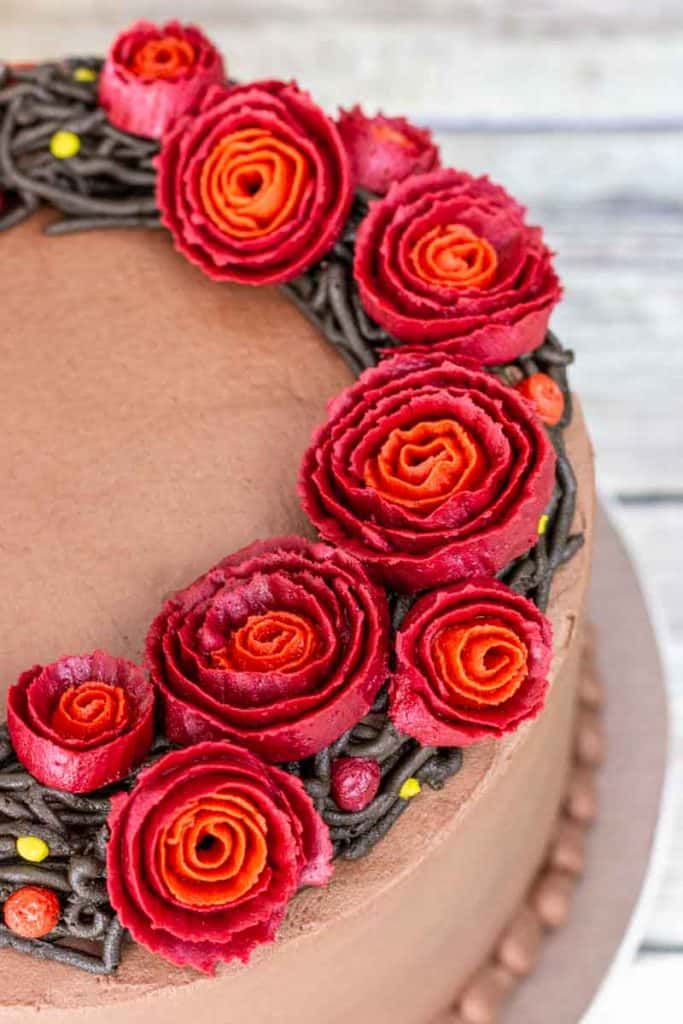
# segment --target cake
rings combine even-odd
[[[8,719],[0,734],[0,1021],[176,1021],[196,1011],[220,1021],[426,1024],[493,1021],[503,999],[535,964],[543,934],[564,921],[584,859],[584,831],[595,813],[594,768],[601,755],[599,693],[590,663],[584,618],[594,500],[591,446],[565,371],[572,358],[547,326],[561,289],[541,232],[500,185],[441,165],[435,141],[403,118],[367,117],[358,106],[332,120],[293,82],[234,83],[211,41],[195,27],[142,23],[119,35],[107,56],[3,69],[0,96],[0,220],[4,281],[0,349],[3,501],[0,678]]]

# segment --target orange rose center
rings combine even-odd
[[[461,425],[451,419],[420,422],[409,428],[397,428],[391,431],[377,455],[371,457],[366,461],[363,472],[365,482],[392,503],[427,512],[441,505],[444,501],[461,491],[475,487],[480,480],[486,467],[485,458],[477,442]]]
[[[413,141],[401,131],[389,125],[383,124],[373,124],[371,127],[371,133],[375,140],[381,143],[388,143],[398,145],[404,148],[413,148]]]
[[[237,794],[221,793],[192,803],[183,808],[171,824],[162,829],[156,841],[155,858],[160,876],[174,898],[189,907],[215,907],[233,902],[248,893],[258,879],[267,862],[267,822],[247,799]]]
[[[104,733],[119,732],[127,726],[132,710],[129,697],[123,688],[97,680],[90,680],[67,688],[62,692],[52,713],[50,725],[59,735],[66,739],[83,740],[95,740]]]
[[[231,634],[225,647],[212,653],[212,661],[217,667],[238,671],[266,672],[271,671],[284,673],[297,671],[311,661],[317,650],[317,631],[312,621],[303,615],[286,611],[273,610],[262,614],[251,615],[242,626]]]
[[[498,260],[496,250],[485,238],[478,236],[465,225],[452,224],[448,225],[438,225],[427,232],[416,242],[410,253],[410,259],[418,276],[428,283],[443,287],[457,289],[473,288],[484,289],[491,285],[496,275]]]
[[[526,645],[514,631],[499,623],[483,621],[464,626],[447,626],[437,633],[432,643],[432,653],[439,676],[453,693],[459,704],[467,706],[498,705],[512,697],[526,679],[528,668],[528,651]]]
[[[210,153],[203,165],[200,181],[200,194],[206,214],[218,229],[229,236],[242,239],[257,238],[271,233],[292,218],[302,198],[310,176],[308,161],[303,153],[271,132],[260,128],[239,130],[223,138]]]
[[[151,79],[165,79],[174,77],[193,66],[196,58],[194,49],[188,41],[174,36],[166,36],[159,39],[151,39],[146,42],[135,52],[130,66],[133,73],[142,78]]]
[[[557,383],[545,373],[539,372],[524,379],[518,386],[518,390],[526,397],[534,403],[537,413],[543,422],[549,425],[556,425],[560,420],[564,412],[564,397],[562,391]]]

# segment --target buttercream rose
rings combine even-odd
[[[107,883],[111,904],[135,940],[173,963],[212,973],[218,962],[239,959],[246,962],[256,946],[273,940],[290,901],[301,886],[326,884],[332,873],[330,835],[298,778],[267,765],[248,750],[224,741],[202,744],[167,754],[141,773],[131,794],[119,793],[112,798],[107,851]]]
[[[556,456],[531,405],[489,373],[467,367],[436,354],[420,356],[396,356],[363,373],[357,382],[330,403],[328,421],[317,430],[302,463],[299,487],[305,509],[325,539],[344,548],[372,568],[387,584],[404,591],[416,591],[468,576],[495,573],[531,547],[536,540],[539,518],[551,497]]]
[[[439,166],[439,151],[428,130],[420,128],[401,117],[387,117],[381,113],[371,117],[364,114],[360,106],[356,105],[348,111],[342,109],[337,120],[337,126],[349,156],[355,185],[380,195],[385,194],[393,183],[402,181],[410,175],[431,171]]]
[[[53,788],[75,793],[93,791],[123,778],[142,761],[152,742],[154,733],[154,695],[152,686],[144,671],[132,663],[97,651],[89,655],[65,657],[45,667],[38,665],[23,673],[8,693],[7,720],[10,737],[19,760],[38,781]]]
[[[370,578],[356,559],[325,544],[311,542],[299,537],[284,537],[256,543],[232,555],[165,603],[147,638],[147,657],[161,700],[166,735],[181,746],[222,737],[240,741],[272,763],[309,757],[335,740],[367,713],[387,675],[388,643],[388,607],[385,593]]]
[[[548,619],[528,600],[494,579],[480,578],[431,592],[417,599],[398,631],[396,639],[396,669],[390,687],[390,716],[397,729],[426,745],[453,746],[467,745],[486,738],[498,738],[539,713],[545,701],[552,650],[552,630]]]
[[[215,47],[198,28],[172,21],[160,26],[142,19],[117,36],[110,49],[99,78],[99,103],[106,111],[110,121],[120,130],[151,138],[160,138],[179,116],[193,111],[209,85],[225,81],[225,72],[222,57]]]
[[[171,230],[176,248],[214,280],[261,284],[287,281],[315,263],[337,241],[351,206],[352,186],[348,159],[335,125],[311,99],[293,83],[266,81],[229,89],[215,87],[206,94],[196,117],[181,119],[164,139],[158,163],[157,200],[164,224]]]
[[[355,250],[354,271],[363,304],[368,313],[392,335],[419,351],[435,347],[446,354],[472,357],[489,364],[508,361],[538,346],[544,338],[551,310],[560,298],[561,288],[540,229],[525,224],[524,209],[501,188],[484,177],[477,178],[457,170],[445,169],[409,178],[374,204],[359,227]]]

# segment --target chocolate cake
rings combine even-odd
[[[431,134],[400,117],[366,116],[358,106],[331,119],[295,82],[232,82],[224,59],[198,28],[140,22],[114,40],[106,60],[77,57],[0,73],[0,221],[4,282],[0,342],[3,499],[0,676],[7,723],[0,727],[0,1022],[175,1022],[197,1012],[220,1021],[426,1024],[494,1021],[505,996],[534,966],[544,933],[564,922],[585,859],[584,832],[595,814],[594,770],[601,757],[600,692],[591,668],[584,621],[595,493],[590,442],[566,373],[573,357],[548,327],[561,290],[542,232],[500,185],[442,165]]]

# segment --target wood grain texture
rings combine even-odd
[[[418,4],[388,0],[357,0],[341,5],[330,0],[261,0],[221,3],[216,0],[159,0],[143,3],[133,0],[104,4],[95,0],[2,0],[2,47],[6,58],[42,58],[75,49],[101,51],[119,27],[142,15],[160,18],[175,15],[201,22],[226,53],[235,77],[296,76],[328,107],[352,102],[361,95],[368,104],[401,109],[433,121],[464,117],[505,118],[641,119],[648,118],[681,121],[680,95],[683,91],[683,14],[676,0],[638,6],[625,0],[531,2],[427,0]]]
[[[675,716],[675,755],[679,794],[683,792],[683,404],[683,107],[683,3],[673,0],[637,4],[630,0],[421,0],[420,5],[394,0],[234,0],[120,0],[114,5],[95,0],[3,0],[0,12],[2,56],[8,59],[42,58],[73,51],[102,52],[117,28],[142,14],[156,19],[176,15],[199,22],[227,54],[232,74],[245,78],[296,75],[329,110],[362,97],[364,105],[412,115],[437,127],[445,162],[492,175],[526,203],[556,249],[567,294],[553,321],[563,340],[578,352],[572,381],[581,393],[598,454],[599,483],[607,494],[624,498],[616,513],[658,606]],[[643,958],[624,991],[618,1012],[594,1024],[641,1021],[648,1015],[662,1024],[680,1020],[680,1000],[672,1009],[674,977],[680,978],[683,956]],[[647,937],[654,943],[683,943],[683,802],[682,798],[668,868]],[[668,993],[654,1012],[650,1000],[653,991]]]

